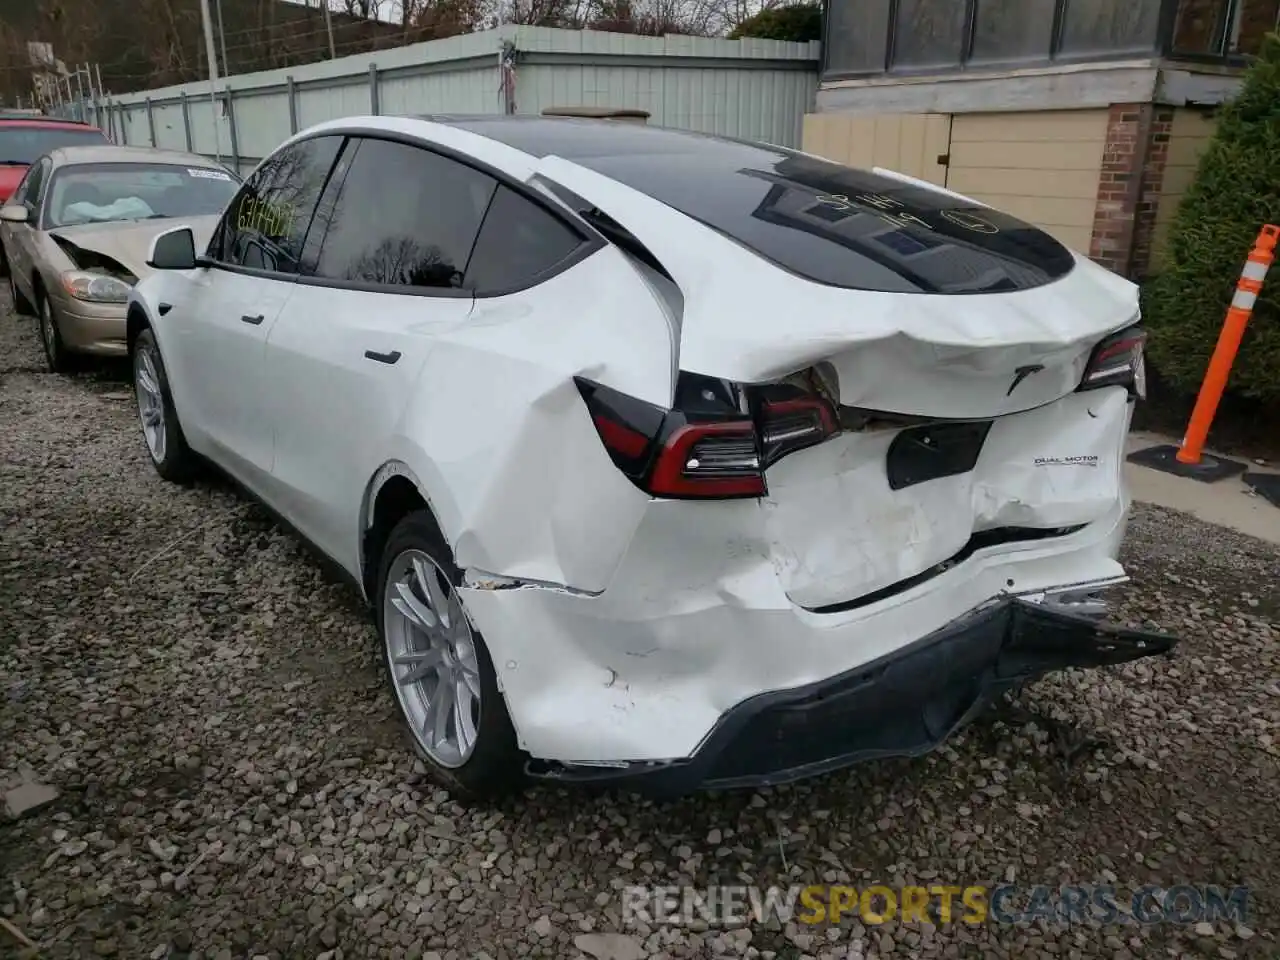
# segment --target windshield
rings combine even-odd
[[[35,126],[0,124],[0,165],[29,165],[44,154],[61,147],[101,144],[108,142],[103,133],[96,129],[71,126]]]
[[[47,228],[99,222],[210,215],[220,213],[238,189],[239,183],[229,172],[209,167],[188,167],[169,164],[105,163],[68,166],[56,171],[49,187],[45,220]]]

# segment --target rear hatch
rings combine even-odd
[[[662,424],[616,398],[585,389],[598,426],[613,416],[652,442],[615,462],[655,496],[761,497],[774,563],[794,603],[820,611],[868,602],[992,546],[1063,535],[1118,511],[1122,499],[1120,464],[1131,393],[1140,389],[1142,339],[1135,286],[1077,256],[1036,228],[957,196],[793,153],[715,140],[710,148],[634,150],[626,155],[542,160],[538,168],[589,219],[607,218],[664,267],[682,297],[679,367],[685,374]]]
[[[1136,286],[1074,254],[1042,230],[955,195],[783,150],[659,130],[651,148],[643,127],[616,135],[635,140],[626,154],[542,159],[540,173],[628,230],[668,271],[683,299],[679,368],[748,383],[771,382],[822,360],[838,371],[841,403],[903,414],[950,417],[990,417],[1030,409],[1064,396],[1078,385],[1091,351],[1101,338],[1138,319]],[[762,258],[779,269],[763,269]]]

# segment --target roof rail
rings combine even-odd
[[[88,122],[84,120],[49,115],[37,110],[0,109],[0,120],[29,120],[47,122],[62,123],[89,126]]]

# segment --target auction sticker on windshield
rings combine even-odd
[[[188,168],[187,172],[190,176],[195,177],[226,181],[231,181],[231,176],[224,172],[208,169]]]

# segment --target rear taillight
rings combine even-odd
[[[766,465],[771,464],[792,452],[821,443],[839,431],[836,413],[828,402],[818,397],[804,396],[782,400],[764,400],[761,404],[761,435],[763,455]]]
[[[685,423],[667,431],[656,457],[647,490],[656,496],[678,498],[705,498],[760,497],[766,493],[757,435],[752,421],[748,418],[719,422]]]
[[[661,432],[667,412],[661,408],[582,378],[577,377],[576,381],[600,438],[614,463],[620,470],[634,481],[640,484],[647,477],[655,441]]]
[[[722,382],[683,374],[677,392],[689,409],[667,410],[579,377],[577,383],[597,431],[614,464],[641,489],[653,496],[682,499],[760,497],[766,493],[758,437],[752,417],[734,406],[736,388]]]
[[[644,491],[656,497],[687,499],[755,498],[767,494],[764,469],[790,453],[819,444],[839,432],[838,416],[830,403],[795,382],[748,388],[723,380],[681,372],[675,391],[675,408],[668,410],[578,377],[577,383],[598,434],[615,465]]]
[[[1101,341],[1093,351],[1078,389],[1086,390],[1112,386],[1125,386],[1131,394],[1141,399],[1146,398],[1145,348],[1146,332],[1139,327],[1134,326],[1118,332]]]

